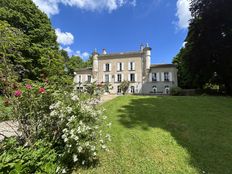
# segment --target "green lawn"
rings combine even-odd
[[[109,174],[113,173],[154,174],[158,173],[169,174],[207,173],[212,174],[232,174],[232,98],[222,97],[209,97],[205,96],[193,97],[150,97],[128,96],[119,97],[109,102],[104,104],[108,116],[113,125],[110,131],[113,141],[109,144],[110,148],[110,152],[105,152],[101,154],[101,163],[97,168],[77,171],[81,173],[90,173]]]

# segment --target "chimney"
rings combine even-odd
[[[103,49],[102,52],[103,55],[106,55],[107,54],[106,49]]]
[[[142,43],[140,46],[140,51],[142,52],[144,48],[144,45]]]

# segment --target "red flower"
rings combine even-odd
[[[19,90],[15,91],[15,94],[14,94],[16,97],[20,97],[22,94],[23,93]]]
[[[26,84],[26,88],[28,89],[32,89],[32,86],[30,84]]]
[[[39,93],[45,93],[45,88],[41,87],[40,89],[39,87]]]

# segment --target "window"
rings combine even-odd
[[[117,93],[121,93],[121,87],[119,85],[117,88]]]
[[[130,71],[134,71],[135,69],[135,62],[129,62],[128,67],[129,72]]]
[[[155,86],[151,87],[153,88],[153,92],[156,93],[157,93],[157,87]]]
[[[130,74],[130,80],[131,82],[135,82],[135,74]]]
[[[130,87],[130,91],[133,95],[135,92],[135,87],[133,86]]]
[[[105,71],[109,72],[110,70],[110,64],[108,63],[106,64],[105,65]]]
[[[169,81],[169,72],[164,72],[164,81]]]
[[[117,71],[123,71],[123,64],[121,62],[117,64]]]
[[[119,74],[117,76],[117,82],[121,82],[122,80],[122,76],[123,75]]]
[[[107,85],[105,85],[105,92],[107,92],[108,94],[109,90],[109,86]]]
[[[155,82],[157,81],[157,73],[152,73],[152,81]]]
[[[165,86],[165,94],[169,94],[170,89],[169,86]]]
[[[91,83],[91,75],[88,75],[87,78],[87,82],[90,83]]]
[[[107,73],[105,76],[105,82],[109,82],[109,75]]]
[[[130,70],[133,70],[133,62],[130,62]]]
[[[81,83],[82,79],[81,80],[81,75],[79,75],[79,83]]]

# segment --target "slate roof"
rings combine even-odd
[[[149,67],[154,68],[167,68],[172,67],[176,68],[176,65],[174,64],[151,64],[151,66]]]

